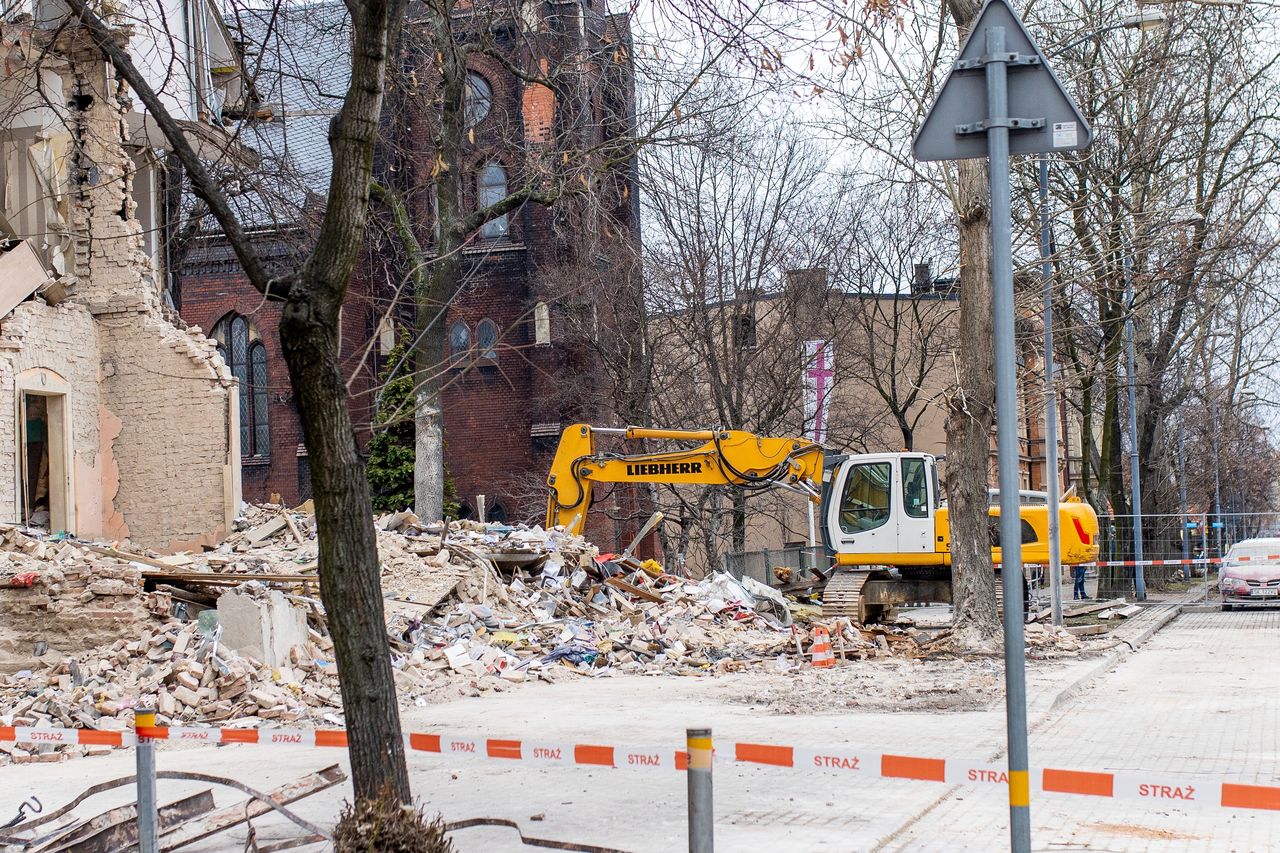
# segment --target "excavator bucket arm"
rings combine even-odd
[[[734,485],[748,490],[778,487],[799,492],[816,502],[819,498],[824,448],[805,439],[786,437],[761,437],[748,432],[729,430],[677,430],[634,427],[604,428],[579,423],[564,429],[547,480],[548,490],[547,527],[562,525],[571,533],[581,533],[590,507],[594,483],[646,483],[708,485]],[[690,442],[693,447],[646,453],[599,452],[595,440],[597,436],[616,436],[628,442],[647,440]]]

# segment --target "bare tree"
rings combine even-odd
[[[206,206],[234,250],[248,280],[265,298],[284,302],[280,339],[298,402],[311,463],[318,534],[321,589],[334,641],[346,716],[355,795],[362,800],[388,795],[407,803],[411,797],[383,614],[379,564],[370,508],[369,487],[348,412],[346,386],[338,360],[339,314],[364,233],[373,157],[380,121],[389,45],[402,24],[403,3],[366,0],[350,4],[350,82],[328,134],[333,164],[317,238],[299,265],[279,275],[271,275],[228,196],[193,149],[191,142],[120,42],[117,32],[82,0],[68,1],[92,41],[145,106],[189,176],[194,193]]]
[[[1275,295],[1264,275],[1280,245],[1268,197],[1278,175],[1277,118],[1268,105],[1276,98],[1275,70],[1280,53],[1256,46],[1275,42],[1258,35],[1274,31],[1266,16],[1245,7],[1222,8],[1171,7],[1168,28],[1149,34],[1113,34],[1083,41],[1059,59],[1075,82],[1082,107],[1094,122],[1100,143],[1053,174],[1053,205],[1070,225],[1056,230],[1055,269],[1065,321],[1059,335],[1074,390],[1070,397],[1082,424],[1082,488],[1095,504],[1121,514],[1132,513],[1127,457],[1136,452],[1143,489],[1142,508],[1147,514],[1175,511],[1178,491],[1162,487],[1173,471],[1169,428],[1185,402],[1200,394],[1204,382],[1199,364],[1206,350],[1235,353],[1213,368],[1240,375],[1266,373],[1274,364],[1271,327],[1260,319],[1273,310]],[[1136,327],[1137,445],[1129,435],[1124,373],[1126,322]],[[1118,3],[1092,10],[1060,9],[1066,21],[1088,33],[1122,14]],[[1127,575],[1116,580],[1118,593],[1129,584]]]
[[[884,426],[876,428],[871,450],[914,449],[921,422],[941,408],[956,356],[957,293],[952,269],[934,267],[933,259],[953,257],[951,229],[937,203],[918,187],[860,187],[851,179],[843,194],[861,201],[844,207],[848,217],[836,220],[827,264],[834,287],[841,293],[838,313],[842,344],[849,349],[841,368],[845,381],[865,384],[882,406]]]

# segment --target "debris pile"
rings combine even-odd
[[[25,597],[5,610],[22,614],[16,635],[28,643],[43,630],[58,636],[21,652],[25,665],[13,673],[15,654],[0,645],[0,660],[12,674],[0,674],[0,725],[126,729],[140,703],[156,707],[159,725],[343,725],[340,694],[324,608],[318,596],[316,526],[307,506],[292,510],[268,505],[248,508],[236,531],[217,547],[201,553],[158,556],[1,527],[0,593]],[[455,521],[448,526],[424,525],[404,511],[376,520],[384,603],[396,682],[401,702],[420,705],[507,689],[515,682],[629,674],[690,676],[760,667],[772,672],[808,667],[820,610],[754,580],[717,573],[698,582],[666,573],[658,563],[624,554],[603,554],[584,538],[538,527]],[[888,625],[861,627],[841,618],[825,622],[836,662],[891,657],[916,660],[947,654],[946,634]],[[1043,657],[1074,653],[1082,646],[1074,636],[1031,625],[1027,644]],[[29,748],[0,743],[0,762],[55,760],[72,747],[44,745]],[[78,633],[73,627],[90,612],[100,613],[101,629]],[[79,647],[67,646],[65,636],[84,636]],[[50,613],[65,621],[48,628]]]
[[[21,665],[46,664],[60,660],[63,655],[75,653],[134,634],[151,620],[151,611],[168,605],[144,594],[141,567],[131,562],[94,552],[89,546],[58,537],[45,538],[10,525],[0,525],[0,614],[0,662],[15,661]]]

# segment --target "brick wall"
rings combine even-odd
[[[74,155],[86,178],[76,185],[70,205],[77,281],[69,306],[57,309],[26,308],[34,332],[69,331],[64,341],[44,343],[29,331],[18,356],[34,366],[63,366],[70,375],[77,458],[100,454],[94,461],[95,482],[76,482],[76,494],[102,490],[99,518],[76,519],[86,533],[96,528],[106,535],[160,550],[193,547],[220,539],[239,502],[237,452],[234,440],[235,410],[230,394],[234,386],[208,340],[172,323],[165,315],[150,258],[146,254],[132,194],[132,162],[124,148],[125,108],[102,60],[89,49],[69,67],[67,87],[83,94],[84,108],[70,115],[77,142]],[[77,352],[93,359],[93,375],[83,363],[69,364]],[[97,442],[86,425],[86,419],[98,423]]]
[[[607,421],[611,415],[600,403],[602,384],[591,379],[599,367],[588,348],[565,340],[553,319],[553,343],[535,347],[533,321],[539,269],[559,261],[573,241],[556,232],[554,211],[529,203],[510,215],[510,233],[504,239],[477,242],[466,253],[468,286],[449,307],[445,327],[464,321],[474,343],[481,320],[492,320],[500,334],[496,364],[480,358],[450,369],[443,400],[446,467],[464,503],[474,512],[476,494],[487,495],[487,506],[500,506],[508,520],[542,522],[545,509],[544,483],[556,439],[531,436],[534,424],[566,425],[578,420]],[[472,173],[494,160],[508,169],[510,187],[518,186],[528,153],[550,143],[571,117],[548,88],[520,81],[492,57],[476,54],[469,58],[470,68],[484,76],[493,92],[490,114],[478,123],[463,167]],[[266,347],[273,389],[286,378],[276,345],[278,314],[243,282],[231,257],[215,258],[211,250],[189,261],[183,279],[180,311],[185,319],[207,330],[230,310],[253,316]],[[432,243],[431,171],[436,160],[429,146],[436,120],[414,101],[408,106],[388,109],[384,133],[399,146],[380,149],[377,161],[388,173],[380,178],[400,185],[425,247]],[[276,491],[292,502],[303,494],[290,488],[304,473],[291,453],[300,439],[296,411],[273,401],[271,410],[272,458],[265,465],[246,460],[243,477],[246,498],[259,500]],[[344,315],[344,355],[351,370],[358,350],[374,335],[378,312],[372,301],[389,299],[386,282],[399,282],[406,273],[392,260],[369,253],[351,285]],[[591,531],[609,548],[642,522],[644,500],[618,492],[609,503],[631,515],[619,531],[603,511],[592,517]],[[577,49],[577,27],[569,27],[562,36],[543,28],[523,49],[539,52],[555,63]],[[358,424],[367,422],[375,365],[351,385]],[[600,40],[604,20],[592,12],[590,39]],[[630,206],[616,215],[625,230],[634,225]],[[423,68],[421,80],[428,86],[431,70]],[[401,304],[401,313],[412,316],[411,306]],[[596,395],[581,393],[584,385]]]
[[[253,502],[266,502],[275,493],[293,507],[311,497],[310,476],[300,416],[279,342],[280,303],[266,302],[249,283],[224,244],[210,243],[193,252],[181,277],[180,312],[185,321],[211,334],[216,323],[233,312],[245,316],[256,329],[266,357],[269,388],[268,401],[270,452],[264,456],[243,456],[241,466],[243,499]],[[357,431],[364,438],[371,420],[372,389],[380,362],[376,351],[366,352],[377,324],[364,275],[357,274],[342,313],[343,366],[352,392],[349,404]]]

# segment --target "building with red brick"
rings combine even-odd
[[[595,342],[601,324],[619,330],[595,304],[610,288],[640,286],[630,265],[593,261],[610,286],[565,290],[566,268],[582,269],[577,247],[585,243],[632,259],[638,254],[640,226],[630,164],[606,174],[612,198],[592,215],[529,202],[482,227],[463,252],[466,286],[436,321],[447,323],[449,348],[444,408],[446,466],[463,504],[463,515],[476,514],[481,494],[490,520],[541,521],[546,491],[541,487],[561,427],[575,421],[616,421]],[[531,152],[568,129],[598,138],[630,132],[631,81],[626,21],[586,3],[542,6],[540,25],[503,23],[530,29],[508,33],[493,25],[495,44],[509,44],[509,64],[478,50],[468,54],[468,194],[478,206],[503,196],[518,179]],[[241,387],[242,486],[246,500],[261,501],[277,492],[287,503],[299,503],[311,494],[306,451],[276,332],[280,310],[247,285],[226,243],[213,234],[195,239],[184,250],[172,290],[183,318],[216,339]],[[334,105],[323,93],[343,89],[341,6],[281,7],[278,45],[262,51],[258,94],[278,112],[246,140],[296,166],[252,212],[267,255],[284,261],[307,239],[307,212],[323,202],[328,152],[323,136]],[[400,283],[408,278],[385,217],[374,214],[364,257],[354,277],[343,317],[343,353],[355,423],[367,433],[376,410],[379,375],[398,336],[412,328],[413,306]],[[391,107],[378,164],[379,180],[404,191],[417,239],[430,257],[433,230],[430,170],[435,159],[427,119]],[[597,56],[566,89],[575,97],[564,98],[512,71],[519,62],[543,70],[571,66],[566,57]],[[643,521],[637,503],[620,492],[608,499],[625,520],[616,531],[596,530],[605,544],[619,540]],[[304,82],[324,75],[324,86]]]

